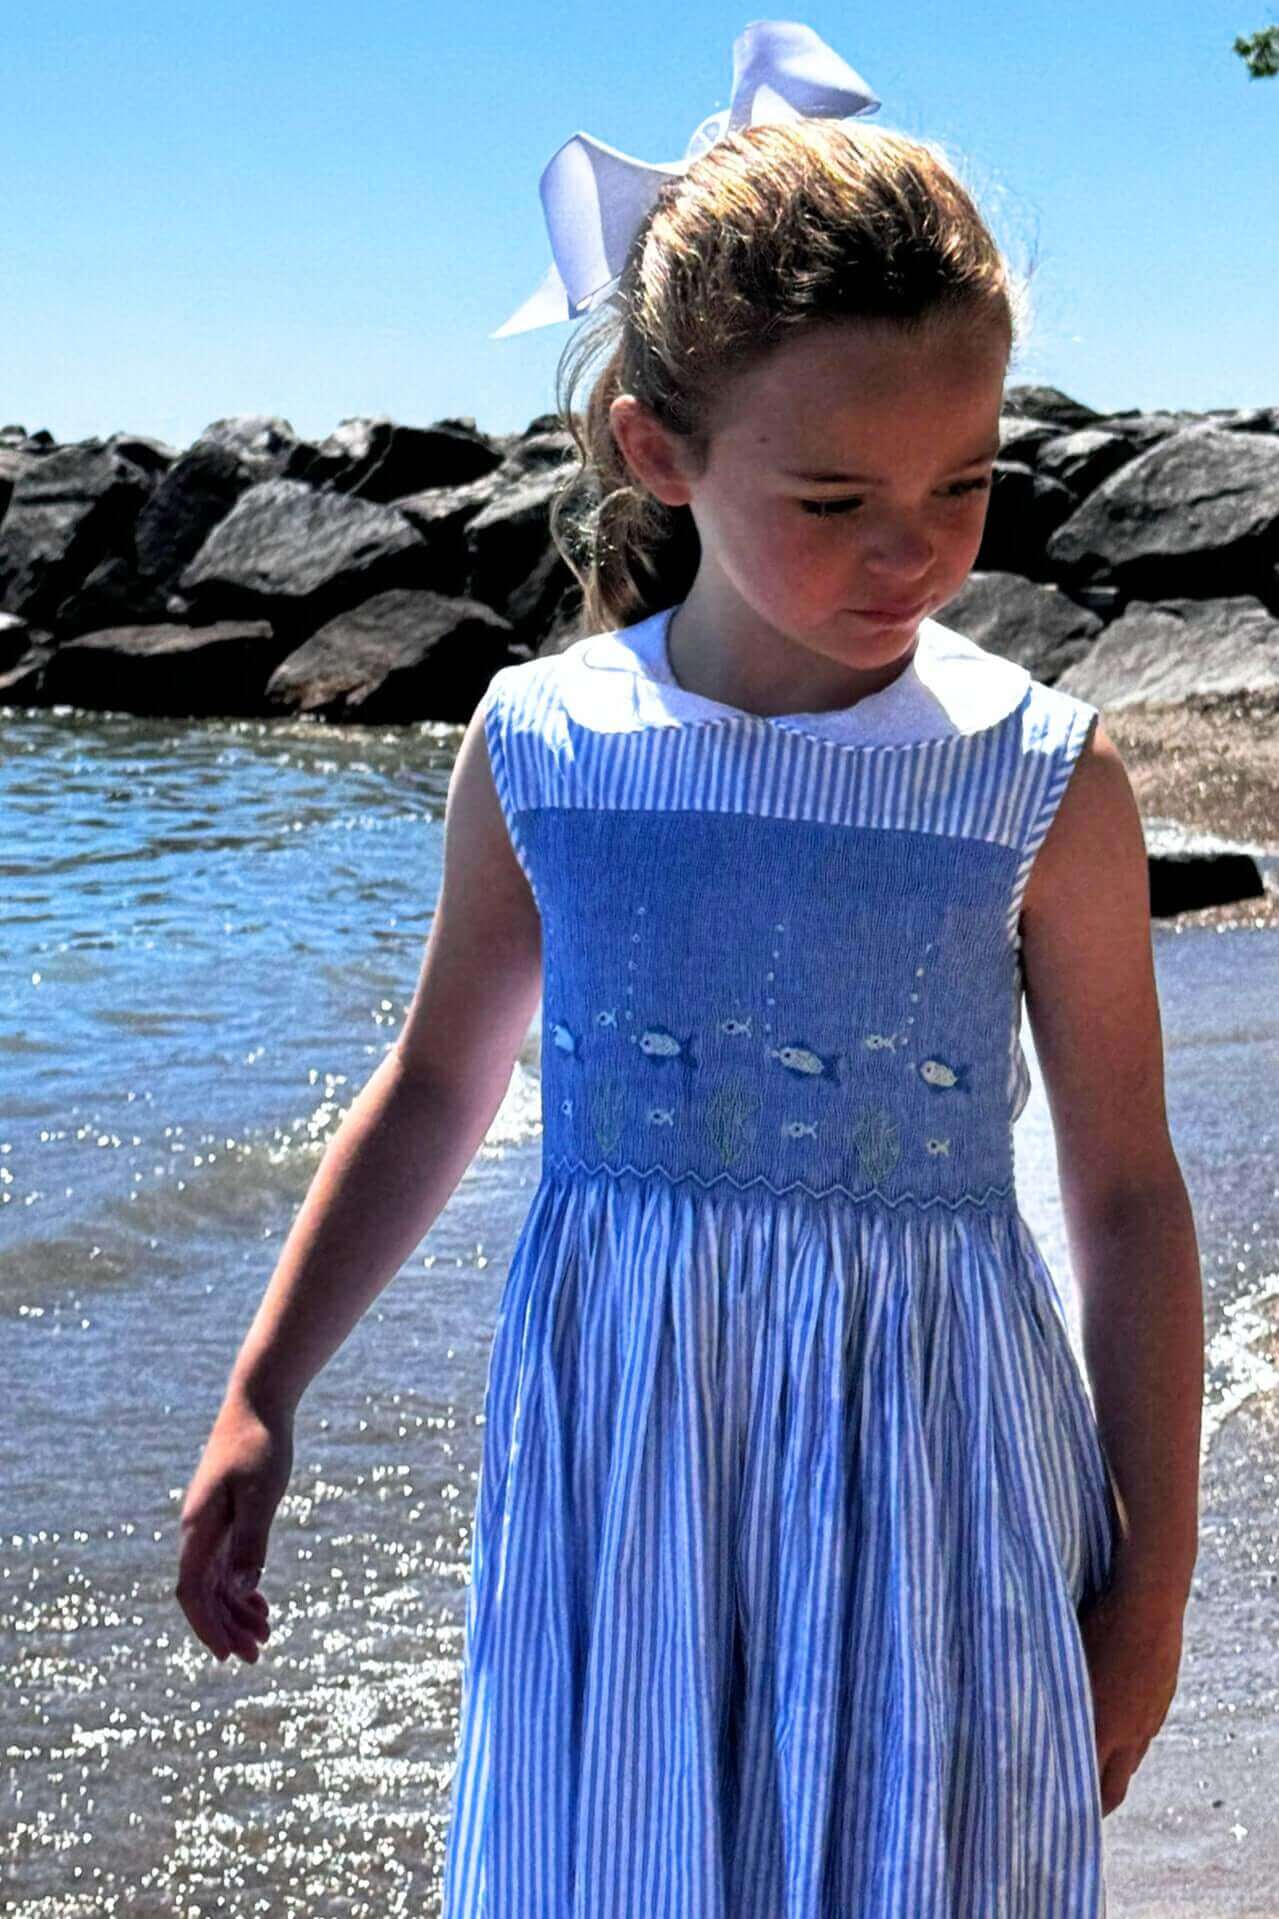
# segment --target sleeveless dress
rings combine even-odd
[[[542,1167],[499,1300],[489,1366],[444,1875],[444,1919],[1097,1919],[1105,1913],[1101,1808],[1090,1685],[1076,1611],[1106,1583],[1117,1526],[1113,1484],[1058,1293],[1014,1192],[1012,1126],[1026,1101],[1019,910],[1029,871],[1098,711],[930,619],[898,679],[840,711],[760,717],[679,687],[665,650],[673,610],[496,672],[483,718],[497,795],[542,920]]]

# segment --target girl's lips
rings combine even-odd
[[[858,616],[898,620],[904,620],[914,617],[922,612],[926,602],[919,602],[907,607],[867,607],[852,609]]]

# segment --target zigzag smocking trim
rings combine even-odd
[[[992,1198],[1007,1198],[1016,1208],[1015,1179],[1001,1186],[990,1185],[980,1194],[965,1193],[952,1200],[943,1195],[925,1197],[908,1193],[892,1197],[875,1186],[855,1192],[837,1181],[824,1189],[816,1189],[798,1178],[782,1186],[775,1186],[764,1174],[743,1182],[726,1172],[708,1180],[694,1171],[676,1175],[655,1164],[644,1170],[629,1162],[617,1167],[602,1161],[593,1165],[571,1155],[552,1155],[544,1158],[544,1166],[551,1171],[594,1175],[602,1173],[614,1178],[626,1172],[643,1179],[658,1175],[672,1185],[692,1181],[706,1189],[729,1183],[741,1192],[761,1186],[778,1199],[798,1188],[814,1199],[822,1199],[838,1193],[855,1202],[876,1199],[892,1210],[908,1203],[922,1210],[942,1205],[954,1211],[964,1204],[986,1207]]]

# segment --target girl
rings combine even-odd
[[[407,1025],[332,1142],[242,1351],[185,1508],[180,1600],[205,1643],[252,1660],[267,1631],[260,1576],[301,1392],[437,1217],[488,1128],[541,995],[544,1165],[501,1295],[490,1365],[444,1888],[445,1919],[650,1915],[655,1919],[1094,1919],[1105,1911],[1101,1818],[1120,1802],[1173,1697],[1196,1541],[1202,1306],[1194,1228],[1165,1113],[1143,834],[1126,772],[1094,709],[939,623],[980,549],[1018,292],[969,195],[932,145],[813,113],[733,123],[652,195],[602,318],[611,350],[576,436],[596,510],[573,530],[586,636],[496,676],[461,745],[448,797],[444,886]],[[1023,991],[1050,1100],[1095,1418],[1048,1268],[1018,1206],[1010,1131],[1030,1088],[1019,1036]]]

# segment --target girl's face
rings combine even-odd
[[[770,634],[794,641],[853,669],[882,667],[909,650],[919,622],[954,598],[975,563],[986,517],[1009,346],[1004,332],[942,323],[912,338],[891,322],[814,323],[735,378],[715,409],[708,461],[700,476],[689,466],[687,445],[614,401],[613,425],[628,457],[661,500],[690,507],[699,535],[702,560],[691,595],[721,631],[766,643]]]

